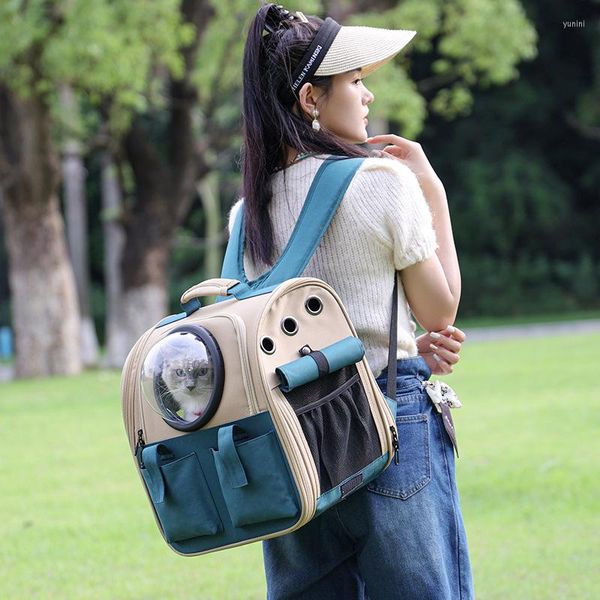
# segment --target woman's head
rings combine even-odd
[[[244,123],[243,174],[243,189],[245,200],[245,219],[246,245],[253,263],[272,264],[272,233],[268,210],[271,197],[268,181],[273,172],[286,166],[291,151],[366,157],[369,153],[358,145],[366,141],[368,105],[375,99],[362,82],[363,76],[393,56],[411,39],[415,32],[383,30],[359,27],[342,27],[331,19],[322,20],[316,17],[305,17],[300,13],[292,14],[276,5],[268,4],[259,9],[251,24],[245,48],[243,68],[243,119]],[[321,128],[311,126],[316,114]],[[365,38],[371,44],[359,44]],[[378,38],[373,39],[373,32],[378,32]]]
[[[328,76],[329,81],[326,90],[321,86],[311,83],[304,84],[300,90],[296,105],[303,114],[317,117],[321,127],[326,133],[334,136],[343,142],[350,144],[357,144],[364,143],[368,136],[367,129],[369,109],[368,105],[374,100],[374,96],[367,88],[363,82],[362,70],[358,68],[349,72]]]
[[[335,106],[335,97],[341,88],[332,76],[312,76],[292,93],[291,86],[294,74],[323,24],[322,20],[316,17],[300,18],[272,4],[267,4],[260,9],[251,25],[245,50],[243,71],[245,150],[266,154],[267,168],[270,172],[285,165],[288,157],[288,148],[301,152],[318,152],[344,154],[357,152],[350,146],[365,141],[366,135],[354,134],[349,141],[327,127],[328,123],[336,124],[340,121],[329,118],[328,99]],[[320,131],[315,131],[312,126],[314,109],[319,111]],[[346,102],[351,103],[350,95],[346,93]],[[364,115],[358,121],[363,124]]]

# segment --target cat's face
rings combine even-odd
[[[207,360],[191,359],[184,357],[179,357],[163,361],[162,377],[174,399],[178,402],[184,413],[184,420],[195,420],[204,413],[208,405],[213,388],[213,371]]]

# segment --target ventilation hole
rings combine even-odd
[[[322,302],[320,298],[316,296],[311,296],[306,300],[305,305],[307,311],[311,314],[316,315],[321,312],[323,307]]]
[[[287,316],[283,319],[281,323],[281,327],[284,332],[288,335],[293,335],[297,333],[298,329],[298,325],[296,320],[292,317]]]
[[[267,336],[263,336],[265,337],[261,338],[260,345],[261,349],[267,354],[273,354],[275,351],[275,344],[272,338],[271,338]]]

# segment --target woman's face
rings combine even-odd
[[[332,83],[329,93],[320,97],[317,103],[319,114],[318,120],[323,128],[349,143],[355,144],[365,142],[368,136],[367,129],[367,123],[368,105],[374,100],[374,96],[365,86],[362,81],[361,71],[359,69],[345,73],[332,76]]]

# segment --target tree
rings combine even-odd
[[[143,0],[132,4],[123,0],[101,0],[92,4],[79,0],[66,3],[32,0],[26,4],[10,3],[0,7],[0,80],[23,97],[41,96],[46,112],[43,120],[49,132],[59,112],[55,92],[59,85],[71,85],[77,101],[88,106],[87,138],[103,131],[107,162],[116,166],[123,195],[122,227],[125,235],[122,259],[111,257],[112,270],[120,262],[120,284],[111,287],[113,325],[107,329],[123,338],[110,348],[129,348],[142,331],[167,312],[168,266],[173,240],[200,191],[204,206],[214,207],[220,191],[213,172],[231,170],[232,157],[239,146],[241,61],[245,27],[257,6],[244,0],[166,0],[159,3]],[[435,0],[395,2],[380,0],[374,2],[333,0],[326,3],[328,12],[350,24],[353,11],[364,11],[356,20],[363,24],[416,29],[420,33],[410,54],[401,54],[396,62],[373,76],[372,83],[378,97],[374,117],[395,121],[405,135],[414,136],[421,130],[428,110],[452,117],[469,107],[469,90],[479,83],[502,83],[516,75],[515,64],[534,53],[535,34],[516,0],[458,0],[441,4]],[[302,3],[306,14],[320,13],[320,1]],[[421,60],[434,46],[437,54],[434,64]],[[36,48],[40,58],[34,69],[30,49]],[[213,214],[207,222],[214,233],[218,221]],[[51,135],[46,156],[56,155]],[[207,265],[217,264],[214,256],[206,260]],[[118,364],[122,357],[115,357],[111,364]]]
[[[539,34],[539,54],[535,61],[521,66],[519,78],[498,89],[477,90],[474,109],[471,116],[448,122],[436,115],[429,119],[421,140],[447,189],[463,277],[460,316],[555,313],[598,307],[598,291],[600,287],[600,248],[596,242],[600,212],[597,201],[600,184],[600,171],[597,159],[598,141],[593,139],[593,130],[598,127],[598,69],[595,57],[599,56],[598,17],[591,2],[581,2],[565,15],[564,3],[557,1],[541,4],[533,0],[525,0],[524,5]],[[578,29],[564,29],[563,23],[568,18],[586,24]]]
[[[15,335],[16,357],[15,376],[78,372],[81,367],[79,348],[80,322],[75,283],[66,248],[63,223],[59,208],[57,192],[59,177],[58,157],[51,138],[49,108],[42,94],[32,94],[25,100],[4,86],[0,85],[0,137],[1,143],[0,176],[2,180],[2,209],[10,268],[9,280],[13,301],[13,324]],[[29,63],[34,68],[39,65],[39,51],[33,47]]]
[[[88,221],[85,189],[86,171],[85,173],[83,146],[74,134],[69,132],[65,137],[62,152],[62,167],[64,210],[67,226],[67,234],[70,258],[75,277],[79,301],[81,324],[81,359],[84,366],[97,366],[98,356],[98,341],[90,310],[89,273],[89,259],[87,227]],[[79,112],[72,88],[64,84],[59,91],[59,104],[62,114],[69,118],[69,122],[64,125],[67,130],[76,131]]]
[[[13,2],[0,4],[0,184],[2,192],[2,213],[6,234],[16,351],[16,375],[23,376],[78,372],[81,368],[79,309],[73,272],[66,248],[64,226],[57,195],[60,173],[57,145],[53,130],[58,110],[57,91],[61,84],[70,85],[76,90],[100,97],[110,90],[115,108],[113,114],[126,120],[128,111],[141,108],[145,97],[146,71],[161,63],[176,71],[180,66],[177,49],[185,38],[176,2],[138,2],[133,5],[123,1],[89,3],[78,0],[68,3],[34,0],[25,3]]]

